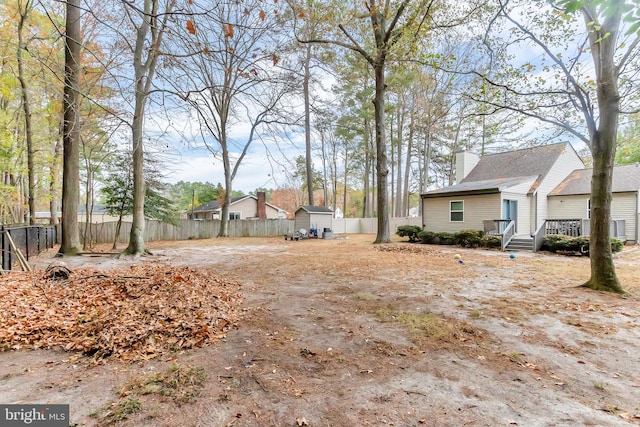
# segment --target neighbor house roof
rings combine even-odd
[[[309,213],[328,214],[333,214],[332,210],[324,206],[320,206],[302,205],[304,206],[300,206],[297,210],[303,209],[304,210]]]
[[[470,194],[485,194],[498,193],[507,188],[529,181],[535,180],[537,175],[527,177],[525,176],[518,177],[491,179],[479,181],[465,182],[452,186],[430,191],[422,194],[422,198],[432,198],[446,196],[456,196]]]
[[[213,200],[197,207],[192,210],[194,212],[207,212],[216,211],[221,208],[220,201],[218,200]],[[233,204],[250,196],[242,196],[236,197],[231,199],[230,204]]]
[[[192,210],[189,210],[189,212],[213,212],[217,211],[221,209],[220,201],[215,200],[206,203],[197,207]],[[231,199],[230,206],[241,201],[248,198],[252,198],[257,200],[257,197],[252,195],[246,195],[237,197]],[[277,211],[281,211],[287,213],[284,209],[280,208],[269,203],[264,203]]]
[[[560,156],[565,150],[569,149],[574,150],[568,142],[533,147],[500,153],[486,155],[481,157],[478,163],[460,183],[465,183],[510,178],[537,176],[536,180],[533,184],[529,192],[534,192]]]
[[[568,177],[549,193],[549,196],[576,195],[591,194],[591,180],[593,169],[574,170]],[[623,192],[634,192],[640,190],[640,164],[616,166],[613,168],[612,183],[612,192],[616,193]]]

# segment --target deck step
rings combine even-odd
[[[505,249],[507,251],[533,251],[533,239],[527,238],[513,238],[509,243]]]

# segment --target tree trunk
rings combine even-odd
[[[410,204],[409,183],[413,145],[414,132],[415,120],[415,115],[413,111],[410,114],[409,133],[407,143],[407,148],[405,165],[404,176],[404,187],[402,208],[404,212],[404,217],[409,215]]]
[[[62,238],[59,253],[66,255],[78,254],[80,245],[78,219],[79,187],[79,152],[80,136],[78,114],[78,101],[79,73],[81,65],[80,54],[81,42],[80,19],[80,0],[68,0],[66,10],[65,59],[65,81],[63,103],[64,114],[63,131],[63,177],[62,200]]]
[[[132,133],[133,149],[132,156],[133,188],[132,223],[128,246],[124,252],[133,255],[140,255],[148,252],[145,245],[144,238],[145,219],[144,214],[144,199],[145,193],[144,170],[144,156],[142,136],[143,130],[146,95],[143,86],[142,78],[138,78],[136,85],[135,107],[135,111],[132,124]]]
[[[347,183],[348,179],[348,147],[345,143],[344,162],[344,173],[343,196],[343,214],[346,219],[347,216],[347,199],[348,187]]]
[[[54,150],[53,158],[51,163],[50,176],[49,193],[50,201],[49,205],[50,215],[50,225],[58,225],[58,219],[57,215],[58,211],[58,187],[59,161],[62,151],[62,144],[59,138],[57,139]]]
[[[610,233],[612,176],[617,142],[618,120],[620,112],[620,97],[618,89],[618,72],[615,62],[616,43],[621,21],[621,8],[625,1],[619,0],[612,5],[614,13],[607,17],[602,27],[590,32],[591,52],[595,64],[598,107],[598,120],[597,129],[590,125],[590,146],[593,159],[593,167],[591,189],[591,215],[590,248],[591,276],[584,286],[594,289],[621,293],[625,293],[618,279],[614,267]],[[584,17],[587,28],[591,28],[591,13]],[[593,3],[589,3],[584,7],[592,7]]]
[[[35,200],[35,177],[34,154],[31,107],[29,95],[26,80],[24,74],[24,63],[23,52],[27,49],[24,43],[23,32],[24,27],[29,11],[31,8],[30,2],[27,2],[23,10],[20,4],[20,19],[18,23],[18,42],[17,55],[18,79],[20,83],[22,100],[22,105],[25,123],[25,133],[27,153],[27,165],[28,181],[27,192],[28,206],[29,224],[35,224],[35,215],[36,211]]]
[[[226,114],[221,116],[221,123],[223,123],[223,127],[221,131],[221,139],[220,143],[221,147],[225,180],[225,188],[224,197],[222,201],[222,205],[220,221],[221,221],[218,237],[228,237],[229,210],[231,199],[232,186],[231,165],[227,143],[226,132],[225,124],[226,126]]]
[[[364,196],[363,205],[363,218],[369,218],[371,213],[370,204],[370,190],[371,156],[371,152],[369,148],[370,142],[369,138],[370,132],[370,128],[369,121],[366,117],[364,120],[364,139],[363,143],[365,151],[365,160],[364,183],[364,187],[363,192]]]
[[[604,149],[593,150],[593,164],[591,198],[591,219],[590,244],[591,278],[583,285],[589,288],[623,293],[624,291],[616,275],[611,247],[610,229],[611,217],[611,192],[613,160],[615,156],[611,149],[605,148],[610,145],[599,141],[593,141],[594,147],[598,146]]]
[[[305,129],[306,164],[306,178],[308,194],[308,199],[309,205],[314,206],[313,172],[311,154],[311,131],[310,108],[310,96],[309,91],[310,73],[311,49],[311,44],[306,44],[306,54],[304,68],[304,78],[303,85],[305,109],[305,121],[304,125]]]
[[[404,115],[404,97],[399,97],[397,117],[397,165],[396,190],[395,203],[395,217],[402,217],[406,215],[403,212],[403,192],[402,167],[403,145]]]
[[[377,195],[377,234],[374,243],[390,243],[389,218],[387,192],[387,183],[388,173],[385,134],[385,122],[384,103],[385,91],[384,58],[379,57],[375,63],[374,69],[375,75],[375,96],[374,100],[376,153],[377,159],[376,165],[378,194]]]
[[[90,225],[92,221],[93,201],[94,197],[92,180],[93,182],[93,172],[89,166],[86,170],[85,197],[86,195],[85,204],[85,213],[84,236],[82,246],[85,251],[90,247],[91,243],[91,232]]]

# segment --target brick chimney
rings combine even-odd
[[[266,210],[266,197],[265,192],[259,191],[261,192],[257,192],[257,214],[256,216],[260,219],[267,219]]]

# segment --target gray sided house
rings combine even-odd
[[[614,166],[612,179],[611,224],[611,235],[629,243],[638,243],[640,239],[640,164]],[[591,212],[590,200],[592,169],[583,169],[574,171],[548,195],[549,218],[573,218],[580,221],[583,235],[588,235]]]
[[[331,229],[332,225],[333,211],[327,207],[321,206],[315,206],[305,205],[298,208],[295,213],[295,221],[294,230],[306,229],[307,231],[314,227],[319,233],[322,233],[325,228]]]
[[[251,195],[232,198],[229,207],[229,219],[272,219],[285,218],[287,212],[279,207],[266,203],[265,192],[258,192],[256,196]],[[212,201],[197,207],[187,212],[187,219],[204,220],[220,219],[222,208],[219,201]]]
[[[559,143],[482,156],[466,152],[456,154],[456,171],[457,183],[452,186],[427,192],[422,195],[423,228],[428,231],[441,232],[456,232],[469,229],[492,231],[487,229],[487,221],[495,221],[499,233],[501,225],[514,221],[514,234],[529,235],[535,232],[549,216],[547,195],[555,188],[574,170],[584,168],[584,164],[570,143]]]

